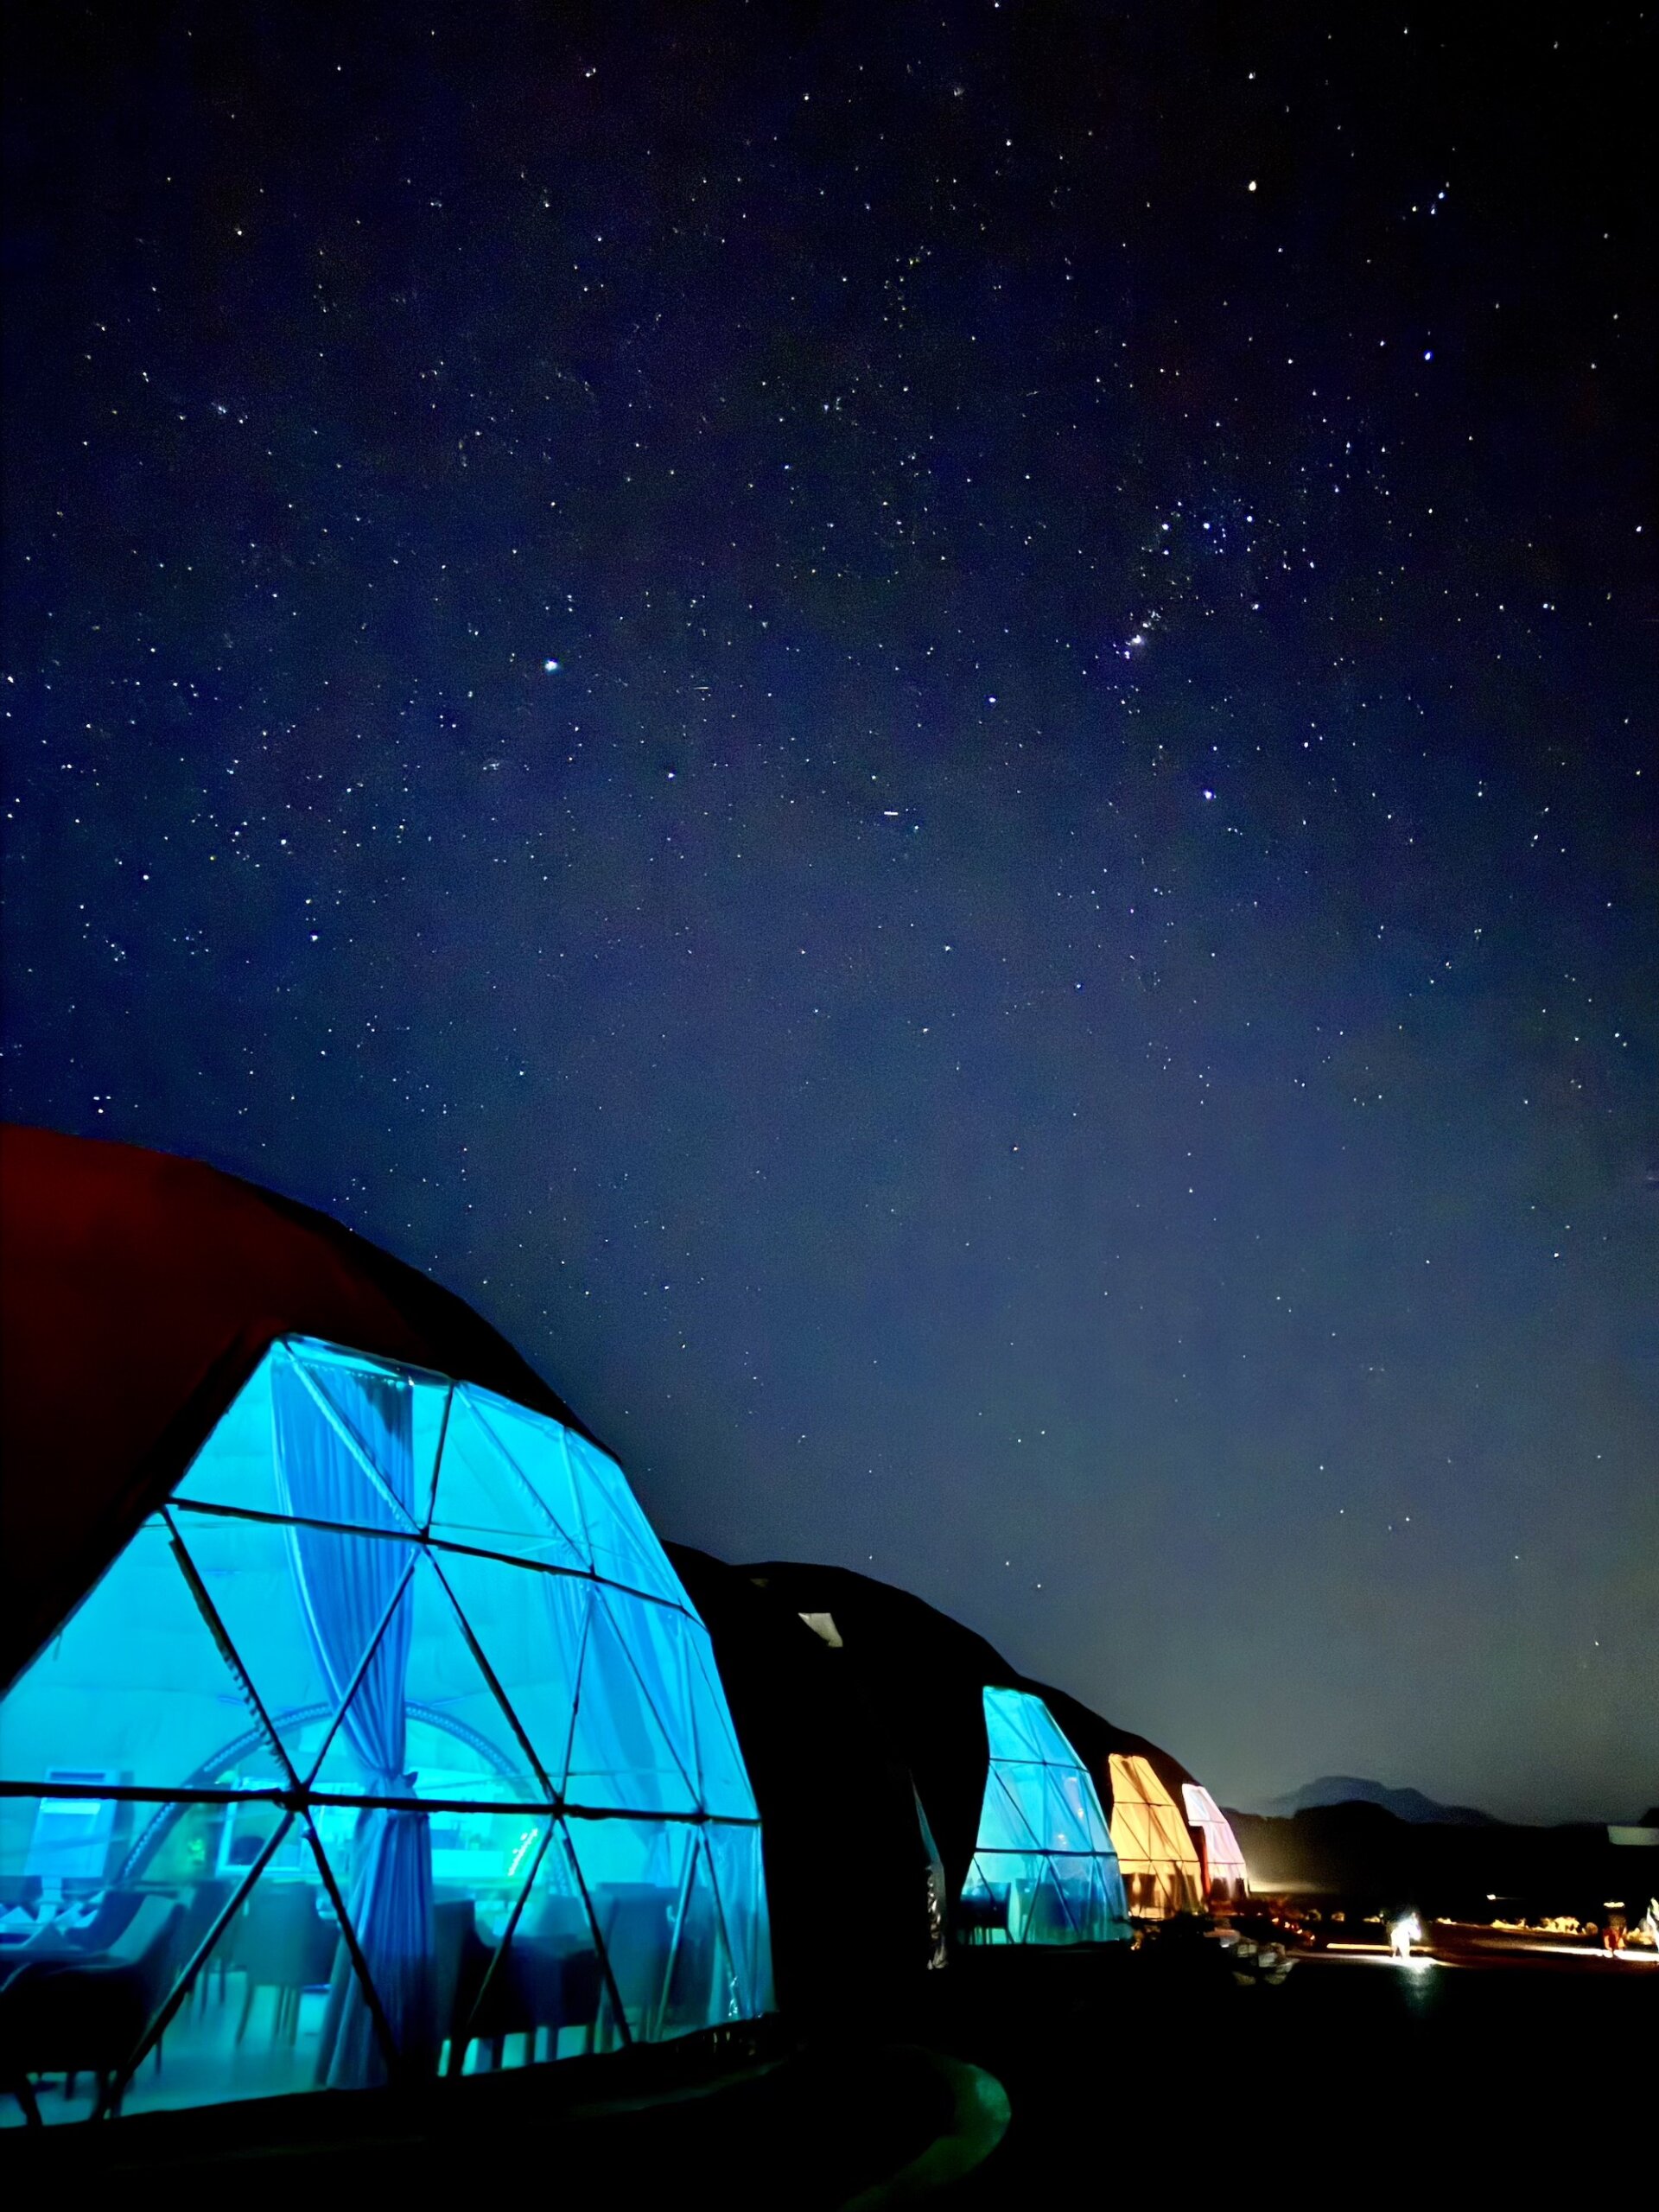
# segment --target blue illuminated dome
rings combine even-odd
[[[1116,1837],[1112,1754],[1124,1748],[1173,1763],[1064,1693],[1020,1676],[985,1638],[910,1593],[844,1568],[772,1560],[744,1570],[759,1586],[833,1643],[839,1662],[861,1686],[874,1726],[913,1782],[918,1824],[936,1880],[943,1933],[973,1946],[1116,1945],[1131,1940],[1131,1914]]]
[[[982,1941],[1051,1945],[1128,1940],[1131,1931],[1117,1858],[1095,1785],[1040,1696],[1010,1688],[987,1686],[982,1694],[990,1761],[972,1867],[962,1894],[962,1912],[970,1932]]]
[[[704,1627],[613,1459],[569,1419],[461,1375],[287,1331],[265,1344],[180,1465],[155,1462],[135,1498],[128,1470],[69,1465],[92,1517],[108,1527],[111,1493],[137,1509],[134,1524],[0,1699],[0,2122],[406,2081],[660,2040],[763,2013],[772,2003],[770,1943],[757,1812]],[[118,1206],[105,1223],[111,1251],[124,1254]],[[101,1175],[122,1147],[84,1147]],[[250,1294],[234,1332],[274,1301]]]

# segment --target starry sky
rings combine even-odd
[[[1453,9],[1137,5],[300,7],[266,8],[35,6],[13,11],[6,133],[3,1084],[12,1116],[199,1155],[326,1208],[472,1299],[618,1449],[662,1532],[733,1558],[820,1557],[904,1583],[1192,1766],[1240,1805],[1336,1770],[1525,1817],[1631,1818],[1659,1793],[1659,922],[1654,714],[1659,633],[1649,29],[1638,7]]]

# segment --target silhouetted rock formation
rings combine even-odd
[[[1407,1823],[1477,1826],[1497,1825],[1491,1815],[1472,1807],[1440,1804],[1415,1789],[1389,1787],[1369,1779],[1346,1776],[1325,1776],[1263,1806],[1263,1815],[1273,1818],[1291,1818],[1303,1812],[1353,1803],[1365,1803],[1380,1807]]]

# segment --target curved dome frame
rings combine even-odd
[[[478,2037],[524,2036],[527,2057],[574,2028],[591,2048],[658,2039],[769,2010],[772,1977],[758,1816],[703,1626],[613,1462],[585,1436],[512,1401],[419,1369],[292,1337],[272,1346],[181,1480],[0,1704],[0,1867],[49,1883],[65,1900],[107,1890],[110,1867],[154,1877],[181,1811],[256,1821],[257,1857],[216,1889],[204,1864],[174,1867],[175,1945],[161,1999],[100,2100],[113,2109],[213,1958],[253,1955],[252,1922],[289,1910],[290,1943],[333,1953],[321,1984],[287,1972],[290,2019],[319,2010],[317,2085],[353,2086],[431,2073],[447,2046],[453,2071]],[[454,1764],[423,1774],[407,1771],[407,1722],[436,1722]],[[7,2033],[28,2068],[28,2004],[8,1994]],[[124,1827],[147,1804],[154,1813],[138,1842],[122,1848]],[[227,1740],[221,1715],[238,1703],[250,1724]]]
[[[970,1941],[1041,1945],[1113,1942],[1128,1939],[1130,1930],[1116,1857],[1095,1785],[1042,1699],[1028,1692],[988,1685],[982,1691],[989,1758],[975,1857],[959,1902],[958,1922]]]
[[[214,1790],[220,1778],[250,1752],[264,1747],[266,1738],[264,1729],[256,1724],[219,1746],[185,1781],[181,1798],[164,1803],[133,1842],[116,1878],[121,1883],[138,1878],[171,1828],[193,1803],[206,1802],[200,1793]],[[409,1700],[405,1707],[408,1720],[451,1735],[477,1753],[493,1771],[509,1779],[514,1771],[510,1760],[485,1736],[435,1707]],[[272,1715],[276,1726],[285,1732],[334,1719],[334,1707],[324,1700]]]

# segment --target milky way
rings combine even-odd
[[[11,34],[5,397],[6,1103],[14,1116],[199,1154],[327,1208],[473,1299],[618,1449],[662,1530],[729,1555],[835,1559],[914,1587],[1248,1802],[1330,1770],[1522,1815],[1630,1818],[1659,1791],[1659,1068],[1656,1067],[1654,297],[1642,12],[1536,10],[1490,38],[1461,10],[995,6],[34,10]]]

